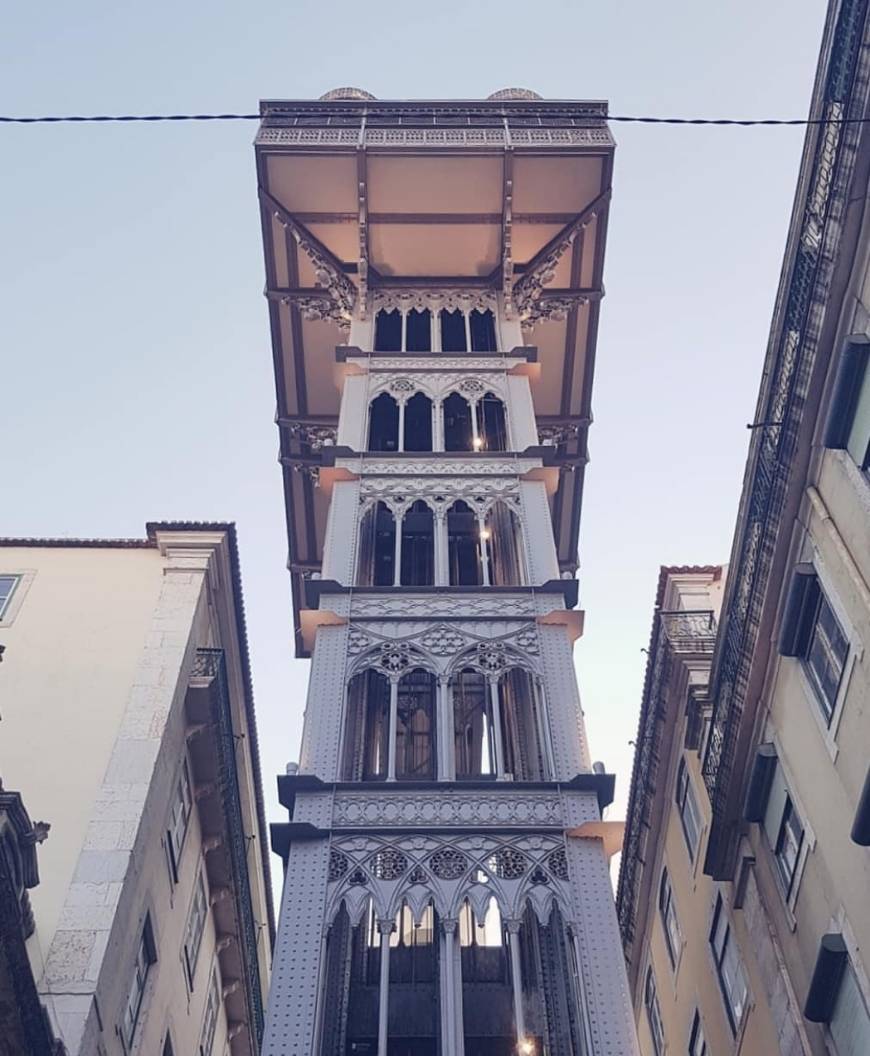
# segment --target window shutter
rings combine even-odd
[[[818,580],[812,564],[802,563],[795,566],[782,616],[779,641],[779,651],[782,656],[794,657],[802,654],[806,646],[819,590]]]
[[[756,823],[764,820],[771,789],[771,785],[777,766],[776,752],[772,743],[761,744],[758,748],[748,786],[744,808],[744,818],[747,822]]]
[[[788,796],[788,791],[781,766],[775,764],[772,776],[763,823],[769,844],[772,849],[776,848],[780,828]]]
[[[862,792],[858,804],[851,832],[851,839],[856,843],[862,846],[870,846],[870,768],[868,768]]]
[[[870,348],[870,338],[863,335],[853,335],[847,339],[840,356],[830,405],[824,431],[823,446],[832,449],[845,449],[852,424],[852,420],[859,396],[861,384],[867,365]]]
[[[804,1009],[804,1015],[810,1022],[821,1023],[829,1022],[833,1011],[847,962],[847,949],[841,934],[829,933],[822,937]]]
[[[838,1056],[865,1056],[870,1050],[870,1014],[864,1000],[854,971],[851,965],[847,965],[833,1009],[830,1021],[830,1031],[835,1043]]]

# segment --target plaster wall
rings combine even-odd
[[[0,773],[7,788],[21,790],[32,818],[51,824],[49,838],[39,848],[40,885],[30,894],[37,925],[36,942],[32,944],[35,975],[39,977],[58,924],[59,917],[124,712],[127,696],[162,583],[162,560],[154,549],[0,548],[0,571],[35,573],[11,625],[0,628],[0,639],[6,647],[2,670],[2,734],[0,738]]]

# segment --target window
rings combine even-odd
[[[646,977],[644,993],[644,1001],[648,1018],[655,1056],[662,1056],[665,1044],[664,1032],[653,972],[649,967]]]
[[[768,762],[768,773],[759,778],[759,783],[766,782],[767,788],[761,793],[767,797],[761,818],[768,843],[775,857],[778,878],[787,902],[793,893],[804,840],[804,827],[787,786],[782,768],[775,756],[759,753],[762,760]]]
[[[812,565],[803,563],[795,567],[783,613],[779,643],[780,655],[801,658],[826,721],[831,722],[849,650],[849,642],[821,588],[818,577]]]
[[[402,350],[402,323],[401,314],[398,309],[387,311],[382,309],[376,314],[374,346],[375,351],[394,352]]]
[[[174,1056],[174,1050],[170,1034],[167,1033],[162,1051],[162,1056]]]
[[[188,764],[186,756],[182,763],[173,792],[167,834],[170,862],[173,880],[178,882],[180,858],[192,806],[192,797]]]
[[[495,322],[492,310],[488,309],[484,310],[475,309],[470,312],[469,323],[472,350],[476,352],[497,352]]]
[[[201,1034],[199,1050],[199,1056],[211,1056],[213,1047],[221,999],[220,984],[217,967],[215,966],[212,973]]]
[[[122,1026],[122,1036],[126,1051],[130,1050],[135,1035],[143,1000],[146,982],[151,966],[156,960],[156,955],[150,917],[146,917],[136,953],[123,1013]]]
[[[825,430],[824,443],[826,447],[846,450],[856,464],[863,470],[870,470],[870,368],[870,339],[865,335],[853,335],[847,339],[845,347],[841,355]]]
[[[3,574],[0,577],[0,619],[2,619],[21,577],[17,575]]]
[[[441,351],[454,353],[467,351],[467,336],[464,313],[459,309],[452,310],[442,309],[440,313]]]
[[[834,1005],[829,1025],[831,1035],[835,1044],[837,1056],[865,1056],[870,1050],[870,1012],[862,994],[855,972],[847,960]]]
[[[696,860],[701,829],[701,817],[690,776],[683,758],[679,764],[676,788],[676,801],[687,846],[692,863]]]
[[[200,870],[186,926],[183,950],[188,983],[192,991],[197,960],[208,912],[208,900],[205,881],[202,871]]]
[[[748,993],[744,973],[729,922],[721,896],[718,896],[710,936],[710,943],[730,1025],[735,1035],[746,1010]]]
[[[659,894],[659,906],[664,932],[666,945],[672,967],[675,967],[682,942],[673,896],[667,869],[663,869],[661,879]]]
[[[849,644],[826,598],[820,593],[805,661],[825,716],[829,722],[832,716],[848,652]]]
[[[688,1051],[688,1056],[708,1056],[708,1050],[705,1039],[699,1012],[696,1010],[694,1016],[690,1036]]]
[[[406,315],[406,351],[413,352],[431,352],[431,315],[428,309],[412,309]]]

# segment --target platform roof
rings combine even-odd
[[[545,101],[514,89],[484,101],[378,101],[357,90],[344,89],[320,101],[263,101],[256,151],[279,420],[328,425],[337,421],[340,393],[335,378],[335,347],[347,341],[350,315],[368,309],[379,289],[434,286],[499,291],[524,323],[524,342],[536,346],[540,368],[531,380],[538,421],[567,427],[566,451],[576,465],[552,500],[559,558],[564,567],[574,567],[599,307],[614,144],[606,123],[607,104],[599,101]],[[319,569],[326,510],[309,477],[285,466],[292,568]],[[299,430],[282,437],[282,455],[305,456]]]

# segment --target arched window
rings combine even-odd
[[[400,581],[402,586],[421,586],[434,584],[434,520],[432,511],[423,500],[418,500],[406,511],[402,524],[401,555],[401,574]]]
[[[415,669],[402,676],[398,686],[396,735],[396,780],[433,780],[436,775],[436,753],[435,676],[430,672],[420,669]]]
[[[390,937],[390,955],[389,978],[390,984],[428,986],[436,982],[438,965],[437,916],[431,903],[423,912],[419,923],[415,923],[413,911],[405,902],[396,917],[396,926]]]
[[[444,445],[446,451],[473,451],[473,439],[472,412],[469,403],[459,393],[451,393],[444,401],[443,405],[444,413]]]
[[[523,668],[513,667],[502,673],[498,683],[498,692],[503,749],[504,770],[516,780],[529,781],[541,781],[551,779],[549,760],[549,736],[546,713],[533,676]]]
[[[487,392],[478,402],[476,410],[477,414],[478,434],[480,441],[480,449],[486,451],[504,451],[508,449],[506,418],[504,405],[501,400],[491,392]]]
[[[360,527],[357,574],[357,584],[361,586],[393,586],[395,578],[395,521],[393,513],[385,503],[379,501],[366,511],[361,520]]]
[[[377,312],[375,321],[374,351],[395,352],[402,350],[402,323],[401,314],[398,309],[387,311],[382,309]]]
[[[432,402],[425,394],[418,392],[406,402],[404,414],[404,442],[403,447],[405,452],[432,452]]]
[[[454,353],[467,351],[467,337],[464,314],[459,308],[452,311],[443,308],[440,313],[441,345],[441,351]]]
[[[396,401],[389,393],[382,393],[372,401],[369,410],[369,423],[368,450],[378,452],[394,452],[398,450],[399,421],[399,409]]]
[[[413,309],[407,313],[406,322],[406,335],[405,350],[409,352],[431,352],[431,312],[427,309],[421,310]]]
[[[465,1053],[517,1053],[515,1009],[511,984],[508,945],[505,937],[503,921],[495,898],[490,898],[483,921],[476,920],[471,906],[467,901],[460,907],[458,927],[461,963],[464,1046]]]
[[[480,585],[483,581],[477,516],[464,501],[459,500],[450,507],[447,513],[448,559],[449,585]]]
[[[350,682],[348,687],[343,752],[343,779],[350,781],[378,781],[386,779],[388,766],[390,692],[390,682],[385,675],[373,669],[367,669],[357,674]]]
[[[465,668],[455,674],[452,683],[455,771],[457,780],[470,779],[495,775],[493,731],[489,688],[484,674],[470,668]]]
[[[495,321],[492,310],[488,309],[482,311],[475,308],[470,314],[471,347],[474,352],[497,352]]]
[[[524,565],[521,526],[515,512],[499,500],[489,510],[485,519],[489,581],[492,586],[506,586],[523,585],[526,579]]]

